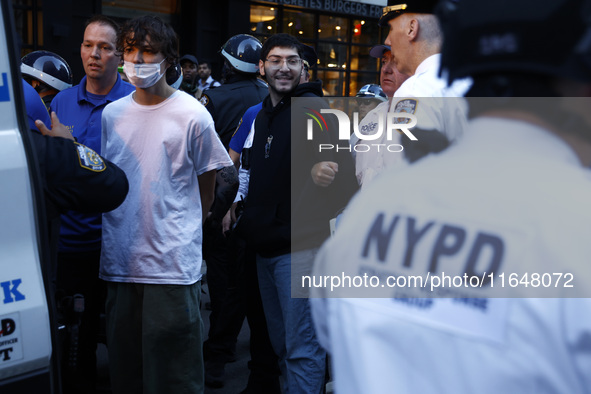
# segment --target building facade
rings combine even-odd
[[[368,55],[370,47],[384,41],[386,33],[376,25],[387,0],[282,0],[266,1],[232,0],[114,0],[110,1],[92,0],[13,0],[16,21],[21,38],[22,54],[41,49],[53,51],[64,57],[73,69],[75,81],[79,81],[84,74],[79,55],[79,50],[84,28],[84,22],[94,14],[102,13],[120,22],[146,13],[157,15],[172,25],[179,36],[181,54],[192,53],[199,59],[211,61],[214,78],[220,79],[223,60],[218,50],[230,36],[241,33],[251,34],[263,41],[269,36],[276,33],[289,33],[316,49],[319,60],[311,76],[322,80],[326,95],[334,96],[353,96],[364,84],[379,83],[379,63]]]

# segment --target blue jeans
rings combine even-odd
[[[291,265],[303,263],[309,264],[315,256],[318,249],[314,249],[268,258],[257,255],[257,265],[260,291],[271,343],[278,357],[284,385],[284,392],[292,394],[298,393],[307,394],[315,394],[323,392],[325,380],[325,363],[326,353],[318,343],[311,316],[309,298],[291,298]]]

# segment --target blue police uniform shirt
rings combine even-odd
[[[102,113],[106,105],[123,97],[135,91],[135,87],[124,81],[117,74],[117,81],[108,94],[103,96],[89,93],[86,89],[86,75],[79,84],[61,92],[56,95],[51,104],[51,110],[55,111],[61,123],[67,127],[79,143],[83,144],[100,154],[101,144],[101,123]],[[60,243],[59,248],[60,252],[80,252],[100,249],[101,239],[101,215],[90,215],[71,211],[62,216],[62,223],[60,231]]]
[[[44,104],[42,100],[36,90],[23,79],[22,82],[27,115],[29,123],[30,128],[34,130],[39,130],[35,124],[35,120],[39,120],[43,121],[46,126],[50,128],[51,122],[50,117]]]

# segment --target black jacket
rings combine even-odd
[[[306,97],[305,106],[328,109],[328,105],[322,98],[321,82],[315,82],[299,85],[292,94],[286,96],[273,108],[270,96],[264,100],[262,109],[255,120],[255,132],[251,155],[251,169],[249,189],[239,231],[261,256],[269,257],[320,246],[329,235],[329,220],[336,216],[337,212],[344,207],[357,188],[353,164],[350,154],[338,154],[318,151],[319,140],[308,141],[306,137],[306,115],[300,109],[292,106],[292,97]],[[314,184],[311,175],[312,166],[321,161],[336,161],[339,165],[339,171],[335,180],[329,187],[321,187]],[[329,138],[329,134],[323,133],[321,138]],[[295,115],[292,120],[292,108]],[[330,139],[321,142],[330,143]]]
[[[200,100],[210,113],[215,123],[215,128],[226,150],[243,114],[248,108],[261,102],[268,94],[267,86],[261,81],[255,78],[234,74],[222,85],[212,89],[208,89],[204,91]]]
[[[85,146],[64,138],[44,136],[37,131],[31,130],[30,136],[43,187],[49,232],[49,238],[52,261],[51,274],[53,279],[55,275],[60,214],[70,210],[88,213],[99,213],[111,211],[119,206],[126,198],[129,187],[128,181],[124,172],[114,164],[103,158]]]

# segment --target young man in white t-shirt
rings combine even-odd
[[[212,118],[202,105],[186,93],[171,88],[162,77],[178,57],[178,41],[174,31],[157,17],[145,16],[128,21],[118,36],[117,48],[123,53],[125,74],[136,88],[135,92],[109,105],[102,115],[102,152],[125,171],[130,183],[130,194],[118,209],[103,217],[103,250],[101,256],[100,277],[108,282],[106,312],[111,380],[113,393],[170,392],[198,393],[203,391],[202,324],[199,308],[202,252],[202,223],[213,202],[216,170],[233,164],[215,132]]]

